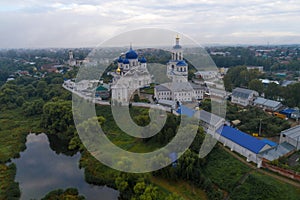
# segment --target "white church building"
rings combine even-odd
[[[192,83],[188,81],[188,64],[184,61],[183,56],[183,51],[182,47],[179,43],[179,39],[178,35],[176,38],[176,42],[172,49],[171,58],[167,64],[167,77],[171,79],[173,82],[165,83],[156,86],[154,90],[154,96],[157,101],[162,100],[167,100],[183,102],[190,102],[196,100],[203,99],[204,94],[206,89],[200,85]]]
[[[124,56],[120,56],[118,60],[118,67],[116,71],[111,73],[113,76],[113,82],[111,87],[112,95],[112,102],[120,102],[123,104],[129,103],[131,97],[134,92],[140,88],[147,86],[149,86],[152,81],[151,76],[147,69],[147,60],[143,57],[139,58],[138,54],[130,46],[130,50]]]

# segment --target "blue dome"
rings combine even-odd
[[[126,59],[137,59],[138,58],[138,54],[133,50],[130,48],[130,50],[124,55],[126,55]]]
[[[180,61],[175,65],[178,66],[187,66],[187,63],[183,60],[181,61]]]
[[[182,48],[181,45],[177,44],[174,46],[173,45],[173,49],[181,49]]]
[[[148,61],[144,58],[146,57],[142,57],[140,60],[141,63],[146,63]]]
[[[129,64],[129,60],[127,58],[123,60],[123,64]]]
[[[120,56],[118,60],[118,63],[123,63],[123,60],[121,56]]]

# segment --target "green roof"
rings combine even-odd
[[[108,91],[108,89],[102,86],[100,86],[96,88],[96,91]]]

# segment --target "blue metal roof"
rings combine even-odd
[[[189,117],[193,117],[195,112],[196,112],[196,111],[183,105],[181,105],[177,110],[178,113],[182,115],[185,115]]]
[[[175,65],[180,66],[187,66],[187,63],[183,60],[181,61],[180,61]]]
[[[229,126],[223,126],[218,130],[216,131],[224,137],[241,146],[257,154],[258,154],[265,145],[268,145],[262,141],[239,130],[231,127]]]
[[[274,142],[264,138],[265,139],[260,140],[266,144],[270,145],[272,147],[277,146],[277,143]]]
[[[289,108],[285,109],[279,112],[282,114],[289,115],[290,115],[296,111],[295,109],[294,109]]]

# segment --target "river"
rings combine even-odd
[[[71,187],[77,188],[80,194],[85,196],[89,200],[117,200],[119,195],[118,191],[105,186],[97,186],[86,183],[84,179],[84,170],[79,168],[80,153],[77,153],[71,156],[68,156],[61,153],[58,154],[50,148],[50,144],[46,134],[41,134],[37,135],[33,134],[28,134],[26,145],[27,147],[25,151],[20,153],[20,158],[11,160],[17,165],[16,181],[20,183],[19,184],[21,191],[21,200],[35,199],[39,199],[45,196],[49,192],[55,189],[63,189]]]

